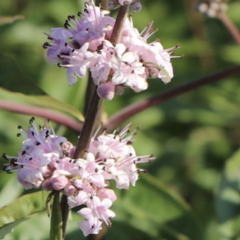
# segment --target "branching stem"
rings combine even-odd
[[[163,93],[157,95],[141,101],[137,103],[133,104],[114,115],[110,118],[108,122],[105,126],[108,130],[112,130],[114,129],[120,124],[129,118],[139,113],[148,108],[159,104],[165,101],[173,98],[177,96],[190,91],[211,83],[217,81],[221,80],[232,75],[240,73],[240,65],[227,69],[222,71],[203,78],[199,79],[195,81],[192,81]]]
[[[218,16],[219,18],[223,23],[228,30],[229,32],[233,37],[238,44],[239,46],[240,44],[240,33],[237,28],[228,16],[227,16],[225,12],[220,12]]]

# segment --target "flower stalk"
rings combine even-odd
[[[64,239],[63,225],[62,218],[62,213],[61,208],[59,202],[59,198],[60,192],[55,191],[54,193],[53,200],[51,215],[51,220],[50,235],[49,239],[52,240],[60,240]]]
[[[89,107],[86,115],[85,120],[78,143],[77,142],[76,150],[74,156],[75,159],[79,158],[83,158],[86,151],[87,151],[90,140],[91,139],[94,127],[95,121],[96,118],[99,110],[101,108],[102,100],[98,95],[95,87]]]
[[[88,148],[92,135],[94,128],[95,122],[102,104],[102,100],[99,96],[97,92],[97,88],[96,85],[92,95],[89,105],[86,101],[86,105],[88,105],[88,108],[82,130],[78,141],[74,155],[74,159],[83,158]],[[111,38],[111,42],[116,45],[121,36],[121,30],[122,28],[128,12],[129,8],[128,6],[123,6],[119,8],[119,9],[116,21],[114,26],[113,31]],[[62,229],[63,235],[63,240],[64,238],[68,216],[69,211],[69,207],[67,201],[67,197],[63,195],[62,197],[61,206],[62,213],[65,213],[61,216],[63,217]]]

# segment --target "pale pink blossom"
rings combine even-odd
[[[68,197],[68,202],[69,208],[73,208],[74,207],[79,206],[86,203],[90,196],[89,195],[87,192],[81,190],[76,194]]]
[[[106,198],[111,200],[113,203],[117,198],[117,197],[115,193],[112,189],[103,188],[99,188],[97,191],[97,196],[98,196],[100,200],[102,200]]]
[[[101,9],[94,5],[93,1],[88,0],[82,13],[78,14],[81,19],[77,19],[74,15],[69,15],[64,25],[65,29],[58,28],[52,29],[52,33],[48,35],[52,43],[45,43],[43,47],[48,48],[48,57],[51,62],[58,63],[58,65],[67,69],[67,77],[70,86],[77,82],[77,77],[84,78],[88,69],[90,70],[93,83],[98,86],[97,94],[103,99],[112,100],[116,94],[123,93],[123,88],[130,88],[137,93],[146,90],[148,87],[147,78],[160,78],[165,83],[169,83],[173,76],[173,70],[171,62],[171,53],[180,46],[164,49],[160,42],[156,41],[149,43],[147,41],[157,30],[152,31],[153,21],[141,33],[134,27],[132,18],[126,18],[118,44],[113,45],[110,41],[115,22],[114,18],[107,16],[109,12]],[[136,0],[113,0],[109,2],[114,6],[127,5],[131,5],[132,10],[137,11],[141,9],[141,4]]]
[[[120,189],[129,189],[130,184],[134,186],[138,178],[139,172],[144,171],[141,169],[139,169],[135,166],[139,163],[150,162],[155,158],[151,155],[147,156],[137,156],[134,149],[131,144],[135,141],[131,138],[137,133],[134,131],[130,134],[130,130],[131,124],[129,124],[117,134],[108,134],[105,132],[97,137],[92,139],[89,147],[89,151],[95,154],[98,158],[98,163],[104,166],[103,176],[107,180],[116,180],[116,187]]]
[[[89,235],[90,234],[98,234],[99,232],[102,228],[102,221],[101,221],[96,217],[92,217],[87,220],[79,222],[79,227],[82,231],[85,237]]]
[[[63,142],[67,142],[66,138],[56,136],[55,134],[51,134],[52,129],[45,127],[45,126],[38,130],[33,118],[29,120],[31,125],[28,130],[24,130],[20,125],[18,128],[22,132],[17,135],[23,139],[22,149],[18,153],[18,157],[12,158],[4,154],[4,157],[9,160],[9,164],[5,164],[4,170],[10,173],[16,169],[18,173],[18,179],[20,182],[26,189],[39,187],[42,183],[45,177],[47,177],[51,174],[51,170],[48,167],[51,161],[52,157],[56,154],[61,156],[61,148],[60,144]]]
[[[53,41],[52,43],[46,42],[43,46],[44,48],[48,48],[47,56],[48,56],[49,61],[55,64],[57,64],[58,63],[60,59],[60,55],[68,55],[70,51],[70,49],[66,47],[65,43],[66,43],[68,38],[72,38],[73,36],[71,32],[66,29],[62,28],[52,28],[52,33],[50,34],[46,34],[48,37],[48,39]]]
[[[63,175],[58,176],[54,175],[56,176],[53,176],[51,180],[53,189],[58,191],[64,189],[69,183],[69,179]]]
[[[56,135],[51,127],[43,126],[38,129],[33,118],[30,121],[30,127],[26,130],[19,126],[21,132],[18,136],[22,138],[22,146],[17,157],[12,157],[5,154],[2,156],[10,162],[4,165],[4,170],[9,173],[17,171],[19,181],[26,189],[42,187],[45,191],[59,191],[67,196],[68,204],[70,209],[75,207],[85,205],[78,213],[86,220],[79,223],[79,226],[85,236],[89,234],[96,234],[102,229],[102,222],[105,222],[107,226],[111,227],[111,219],[116,215],[110,208],[117,197],[114,191],[109,188],[109,181],[114,180],[118,189],[129,189],[130,185],[135,186],[139,173],[145,170],[137,168],[137,164],[148,162],[154,159],[152,155],[146,156],[137,156],[132,144],[134,141],[133,137],[136,133],[136,130],[131,133],[130,128],[131,124],[128,125],[119,132],[115,132],[110,134],[105,131],[97,137],[97,131],[91,141],[88,150],[83,158],[73,159],[75,148],[66,138]],[[124,58],[123,54],[118,53],[120,58]]]
[[[77,212],[81,215],[87,220],[95,218],[97,218],[103,221],[109,226],[111,225],[110,219],[114,217],[115,217],[115,213],[109,209],[111,207],[112,203],[112,202],[110,199],[106,198],[102,200],[100,200],[97,196],[93,196],[93,198],[88,200],[86,204],[88,208],[84,208]]]

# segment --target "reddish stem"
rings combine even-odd
[[[53,111],[38,107],[30,106],[18,103],[8,101],[4,100],[0,100],[0,108],[3,109],[13,112],[18,113],[24,114],[32,116],[37,116],[49,119],[59,124],[66,126],[66,127],[78,132],[82,127],[82,123],[79,122],[67,116]]]
[[[206,77],[200,79],[195,81],[192,81],[183,85],[170,90],[166,92],[149,98],[139,102],[131,105],[127,107],[111,117],[108,122],[105,126],[109,131],[114,129],[120,124],[129,118],[135,115],[148,108],[159,104],[165,101],[187,92],[198,88],[205,85],[213,82],[218,81],[229,76],[240,73],[240,65],[233,67],[225,70]]]
[[[226,14],[225,12],[222,12],[218,14],[219,19],[220,19],[231,34],[235,40],[238,44],[239,46],[240,44],[240,34],[237,28],[231,20]]]
[[[118,13],[113,30],[110,42],[114,45],[118,43],[121,36],[124,23],[127,16],[128,10],[129,12],[130,5],[124,5],[126,6],[121,6],[118,11]]]
[[[95,87],[94,93],[93,93],[85,119],[85,120],[76,148],[74,156],[75,159],[79,158],[83,158],[86,151],[87,151],[89,143],[90,142],[94,126],[95,121],[99,110],[101,106],[102,100],[103,99],[100,99],[97,93],[97,88]]]

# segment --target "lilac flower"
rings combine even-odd
[[[90,234],[98,234],[101,229],[102,229],[101,224],[102,226],[102,221],[101,221],[96,217],[92,217],[84,221],[80,222],[79,223],[79,227],[82,231],[85,237],[89,235]],[[91,211],[91,209],[89,209],[87,210]]]
[[[48,48],[48,57],[51,62],[56,63],[58,58],[58,65],[67,68],[67,74],[69,85],[73,85],[77,81],[77,77],[84,78],[87,70],[90,70],[93,81],[98,87],[98,93],[101,98],[108,100],[112,100],[115,94],[122,94],[125,87],[130,88],[136,92],[140,92],[148,88],[147,78],[160,78],[164,83],[168,83],[173,76],[173,71],[171,61],[171,53],[180,46],[178,46],[165,50],[158,40],[148,44],[146,40],[156,32],[151,30],[153,22],[148,25],[141,34],[133,25],[132,19],[126,19],[122,30],[122,35],[118,44],[114,45],[110,42],[115,19],[106,15],[110,12],[102,10],[89,0],[83,12],[78,14],[80,18],[79,20],[71,14],[65,22],[65,28],[58,28],[52,29],[52,33],[48,35],[49,39],[53,41],[52,43],[45,43],[43,47]],[[137,10],[140,6],[138,1],[134,0],[109,1],[114,5],[130,5]]]
[[[130,123],[117,134],[116,133],[108,134],[106,131],[97,137],[97,131],[91,141],[87,152],[83,158],[73,159],[75,148],[66,138],[56,135],[53,130],[45,125],[38,130],[35,123],[34,118],[30,119],[30,127],[26,130],[19,126],[21,133],[17,135],[23,139],[21,150],[18,153],[18,157],[10,157],[5,154],[2,156],[10,162],[4,165],[4,170],[9,173],[17,171],[19,181],[26,189],[42,187],[45,191],[60,191],[67,196],[69,209],[83,205],[87,206],[77,212],[86,220],[79,223],[79,226],[85,236],[89,234],[97,234],[101,229],[102,222],[105,222],[107,226],[111,226],[111,218],[115,217],[115,213],[109,209],[115,200],[116,202],[117,197],[113,189],[109,189],[109,180],[114,180],[118,189],[129,189],[130,185],[135,186],[139,173],[145,170],[137,168],[137,164],[148,162],[154,159],[152,155],[146,156],[137,156],[132,144],[136,130],[130,133]]]
[[[66,40],[67,38],[71,38],[73,37],[72,33],[62,28],[52,28],[52,33],[50,34],[46,34],[48,37],[48,39],[54,41],[51,43],[46,42],[43,46],[44,48],[48,48],[48,52],[47,54],[49,61],[55,64],[57,64],[59,61],[59,56],[64,55],[68,55],[70,51],[71,50],[67,47],[66,46]]]
[[[88,223],[87,227],[85,222],[79,225],[81,229],[82,229],[85,236],[92,232],[95,227],[100,225],[101,221],[105,222],[107,226],[111,226],[110,218],[111,218],[115,217],[115,213],[109,209],[112,205],[112,201],[111,200],[106,198],[101,201],[97,196],[92,197],[94,198],[88,200],[86,204],[88,208],[84,208],[77,212],[84,217]]]
[[[51,160],[54,155],[61,156],[61,148],[60,143],[67,142],[67,140],[63,137],[59,137],[52,133],[51,135],[52,129],[43,126],[39,132],[37,128],[33,118],[29,120],[31,125],[28,130],[24,130],[21,126],[18,127],[22,133],[17,135],[23,138],[23,145],[21,151],[18,152],[18,157],[13,158],[4,154],[3,157],[10,161],[9,163],[4,165],[4,170],[9,173],[17,169],[18,175],[18,179],[23,186],[27,189],[39,187],[42,183],[45,177],[51,175],[50,170],[47,166],[50,164]]]
[[[139,172],[144,171],[141,169],[137,169],[136,164],[140,163],[149,162],[155,158],[151,155],[147,156],[136,156],[135,149],[130,145],[135,141],[131,138],[137,133],[134,130],[130,135],[126,136],[130,131],[131,124],[130,124],[120,131],[118,135],[112,134],[108,134],[105,132],[96,138],[98,139],[93,138],[88,149],[99,158],[95,160],[100,164],[103,165],[104,170],[103,174],[105,179],[110,180],[115,180],[117,188],[122,189],[129,189],[130,182],[134,187],[138,176]]]

